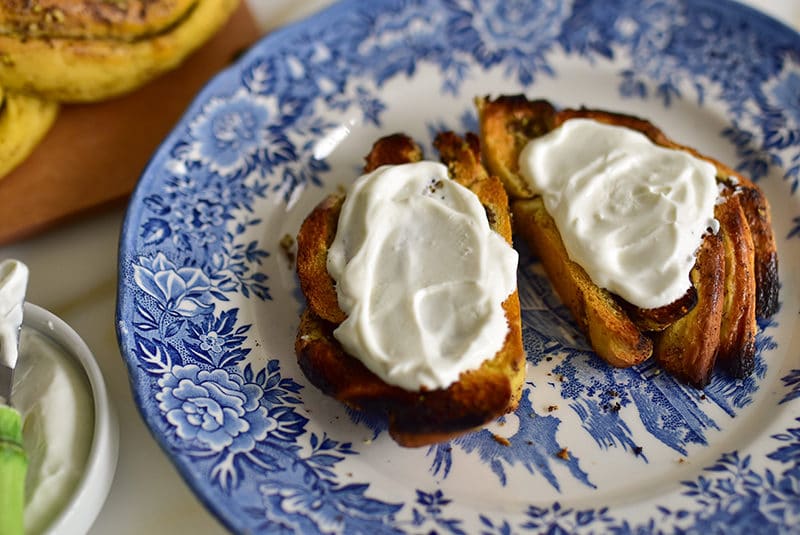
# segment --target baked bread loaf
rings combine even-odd
[[[717,361],[736,377],[744,377],[753,370],[755,347],[756,317],[768,317],[778,309],[777,247],[772,232],[768,202],[757,185],[719,162],[671,140],[649,122],[629,115],[581,108],[558,110],[546,100],[529,100],[523,95],[476,98],[484,156],[488,170],[502,180],[510,196],[516,232],[523,236],[538,255],[554,287],[599,357],[615,367],[632,366],[654,356],[666,371],[697,387],[706,386]],[[665,306],[650,309],[637,307],[593,283],[583,267],[570,260],[558,230],[541,197],[535,194],[520,172],[520,154],[529,141],[552,131],[576,117],[637,130],[658,146],[685,151],[714,165],[720,193],[713,213],[720,227],[718,232],[705,234],[690,275],[691,287],[683,297]]]
[[[307,300],[307,308],[302,315],[295,346],[300,367],[311,382],[327,394],[356,409],[387,414],[390,434],[401,446],[414,447],[441,442],[477,428],[518,407],[525,371],[525,359],[521,338],[520,311],[517,291],[512,292],[503,303],[508,329],[501,351],[483,361],[479,368],[461,373],[457,381],[446,388],[412,391],[388,384],[371,371],[357,358],[347,353],[332,332],[346,317],[339,305],[335,286],[326,266],[328,250],[334,240],[344,194],[327,196],[309,215],[301,226],[297,240],[297,272],[302,290]],[[490,227],[511,244],[511,224],[506,193],[500,181],[488,176],[481,164],[477,137],[469,135],[463,139],[450,132],[438,136],[435,143],[450,177],[476,194],[486,211]],[[382,138],[376,142],[366,160],[365,173],[384,165],[421,161],[422,152],[410,138],[400,133]]]
[[[0,86],[0,180],[25,159],[29,155],[51,127],[58,113],[59,105],[55,102],[45,100],[29,95],[6,91]]]
[[[173,68],[221,27],[238,4],[240,0],[127,0],[121,1],[99,0],[9,0],[0,4],[0,85],[12,90],[37,94],[52,100],[76,102],[94,101],[109,98],[132,90],[161,73]]]

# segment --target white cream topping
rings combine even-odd
[[[433,162],[419,162],[394,166],[384,166],[359,178],[348,193],[342,207],[335,239],[329,249],[327,267],[336,284],[339,305],[348,317],[333,333],[344,349],[386,382],[410,390],[445,388],[457,380],[462,372],[477,368],[502,348],[509,329],[502,304],[516,287],[517,253],[502,237],[490,228],[485,210],[475,194],[449,178],[446,166]]]
[[[17,260],[6,260],[0,263],[0,349],[0,363],[12,369],[16,366],[18,355],[17,342],[23,317],[23,305],[28,282],[29,270],[25,264]]]
[[[66,505],[84,473],[93,438],[94,418],[93,400],[88,379],[76,360],[58,345],[38,332],[23,326],[20,339],[20,359],[14,378],[13,397],[15,405],[22,415],[23,427],[23,444],[29,461],[26,479],[26,500],[24,518],[27,533],[34,534],[43,532]]]
[[[655,308],[669,304],[684,295],[691,285],[689,275],[704,233],[710,228],[715,233],[719,226],[714,217],[714,206],[718,195],[715,166],[686,152],[655,146],[645,135],[633,130],[586,119],[572,119],[546,135],[530,141],[519,156],[520,172],[535,193],[542,195],[547,211],[554,219],[570,258],[584,268],[594,283],[643,308]]]

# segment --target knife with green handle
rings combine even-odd
[[[25,481],[27,466],[27,457],[23,448],[22,437],[22,423],[20,413],[10,405],[13,382],[13,374],[18,358],[18,343],[23,311],[23,306],[28,277],[28,268],[22,263],[15,260],[0,261],[0,535],[20,535],[24,533],[23,518],[25,498]]]

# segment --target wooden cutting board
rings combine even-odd
[[[230,63],[243,51],[256,41],[260,33],[244,2],[223,28],[179,68],[153,81],[131,94],[101,103],[63,106],[55,124],[27,160],[6,177],[0,179],[0,245],[27,237],[80,215],[125,202],[154,151],[173,127],[195,95],[212,76]]]

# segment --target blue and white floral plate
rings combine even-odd
[[[706,532],[793,531],[800,525],[800,193],[800,35],[741,5],[721,0],[545,0],[522,2],[463,0],[346,1],[307,21],[270,36],[205,88],[150,163],[131,202],[121,241],[118,336],[144,420],[193,490],[224,524],[237,532],[358,533],[473,533]],[[615,371],[594,358],[553,293],[538,263],[523,254],[519,278],[529,370],[526,389],[518,411],[486,429],[441,446],[411,450],[395,446],[380,423],[349,412],[308,384],[295,362],[293,340],[302,304],[287,247],[305,215],[325,194],[353,181],[374,138],[404,130],[428,146],[437,130],[475,130],[474,95],[521,92],[563,105],[609,108],[648,117],[673,137],[735,166],[759,182],[771,201],[781,263],[782,311],[760,328],[756,374],[741,382],[718,375],[703,392],[683,387],[650,364]]]

